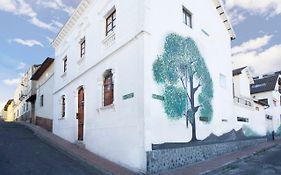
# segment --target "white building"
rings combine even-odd
[[[146,152],[152,150],[152,144],[161,144],[167,142],[189,142],[192,137],[192,125],[187,128],[185,117],[179,115],[177,119],[169,119],[167,112],[164,108],[163,102],[168,101],[163,98],[164,86],[156,83],[155,78],[156,71],[154,66],[158,56],[167,52],[166,45],[170,36],[177,38],[185,44],[187,42],[196,48],[188,48],[198,56],[197,46],[206,65],[204,69],[209,83],[198,86],[199,90],[197,96],[203,89],[212,91],[207,94],[211,108],[210,116],[199,116],[196,112],[197,139],[202,140],[212,133],[220,135],[233,129],[232,123],[237,120],[233,118],[232,97],[232,72],[230,44],[235,35],[225,15],[222,5],[216,0],[197,1],[193,0],[166,1],[154,0],[147,1],[135,0],[111,0],[103,1],[83,0],[53,42],[55,53],[54,77],[53,132],[57,135],[71,142],[84,144],[87,149],[105,158],[137,172],[146,172]],[[193,104],[198,104],[201,100],[195,100]],[[205,117],[212,117],[212,120],[206,120]]]
[[[33,92],[33,87],[35,86],[34,82],[30,80],[30,79],[33,74],[37,69],[40,66],[38,65],[34,65],[30,67],[26,73],[25,73],[17,86],[14,96],[14,107],[13,114],[14,112],[14,117],[16,120],[31,121],[32,116],[31,111],[32,107],[30,103],[27,101]]]
[[[244,67],[233,70],[233,94],[234,116],[236,119],[235,125],[235,129],[238,130],[244,127],[246,127],[252,131],[253,131],[252,136],[265,136],[267,132],[271,130],[271,128],[268,128],[268,123],[273,122],[266,117],[265,109],[269,106],[257,100],[252,98],[250,90],[250,85],[254,84],[254,81],[251,70],[247,67]]]
[[[46,58],[45,60],[33,75],[30,80],[36,81],[36,93],[32,96],[34,96],[35,104],[35,111],[36,125],[38,125],[48,130],[48,131],[52,131],[53,111],[53,91],[54,81],[53,77],[54,73],[54,59],[50,58]]]
[[[268,120],[267,127],[269,132],[274,130],[275,131],[277,130],[281,123],[280,124],[281,112],[281,105],[280,101],[281,97],[281,82],[280,75],[278,74],[274,74],[270,75],[266,75],[254,78],[254,84],[250,85],[251,95],[254,99],[266,104],[269,106],[265,111],[267,120]]]

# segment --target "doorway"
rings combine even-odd
[[[82,86],[80,89],[79,87],[78,94],[78,111],[77,115],[78,123],[78,141],[83,141],[84,131],[84,89]]]

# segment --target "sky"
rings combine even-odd
[[[0,28],[0,110],[9,98],[13,98],[14,92],[21,77],[28,69],[32,64],[40,64],[47,57],[54,57],[54,51],[50,44],[52,40],[57,34],[60,29],[70,16],[81,0],[0,0],[0,20],[2,24]],[[257,76],[258,75],[281,70],[281,0],[223,0],[227,14],[234,28],[237,38],[232,43],[232,58],[233,68],[238,68],[244,66],[250,66]]]

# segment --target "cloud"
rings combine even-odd
[[[39,19],[38,20],[37,14],[28,3],[27,4],[25,0],[0,0],[0,10],[3,11],[11,13],[15,15],[23,16],[27,17],[29,22],[34,25],[40,28],[48,30],[53,32],[57,32],[58,30],[58,28],[53,25],[55,24],[51,23],[49,24],[44,22]]]
[[[237,25],[243,21],[246,20],[246,15],[244,10],[244,12],[240,10],[236,9],[232,9],[228,11],[230,12],[228,13],[231,20],[231,22],[233,26]]]
[[[236,25],[242,21],[244,21],[246,18],[245,14],[246,12],[242,10],[246,10],[250,15],[267,15],[271,16],[280,15],[281,13],[281,1],[279,0],[224,0],[225,7],[228,12],[230,17],[233,22],[233,25]]]
[[[279,0],[225,0],[226,8],[229,9],[236,7],[239,7],[246,10],[250,10],[252,13],[264,15],[265,14],[277,15],[281,14],[281,1]]]
[[[3,80],[3,82],[5,85],[12,86],[16,85],[20,82],[20,78],[15,78],[13,79],[7,79]]]
[[[232,54],[235,55],[248,52],[261,49],[263,47],[267,45],[273,36],[271,35],[265,35],[265,36],[250,40],[241,44],[240,46],[233,47],[232,50]]]
[[[53,39],[47,36],[46,38],[48,42],[48,43],[52,43],[53,41]]]
[[[26,66],[26,64],[22,62],[20,62],[17,68],[17,70],[20,70],[25,68]]]
[[[37,3],[37,4],[41,5],[45,8],[50,8],[56,10],[61,10],[67,13],[69,14],[67,15],[71,15],[73,13],[74,9],[73,7],[69,6],[62,2],[62,0],[38,0]]]
[[[35,17],[32,18],[28,20],[31,24],[32,24],[40,28],[48,30],[53,32],[57,32],[58,30],[59,29],[52,24],[54,23],[49,23],[49,24],[42,21]]]
[[[250,51],[238,54],[233,56],[234,66],[234,68],[236,68],[244,66],[249,66],[253,68],[258,75],[272,72],[279,71],[281,70],[281,62],[280,58],[281,52],[281,44],[277,44],[279,45],[274,45],[271,47],[265,50],[260,52],[256,51]]]
[[[35,46],[39,46],[44,47],[44,45],[40,42],[36,40],[25,40],[18,38],[13,39],[9,40],[9,42],[13,42],[26,46],[31,47]]]

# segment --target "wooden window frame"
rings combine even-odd
[[[44,105],[44,95],[41,95],[40,98],[40,106],[43,107]]]
[[[193,28],[192,21],[192,13],[184,7],[182,8],[183,18],[183,23],[191,28]]]
[[[105,106],[109,106],[113,104],[114,100],[114,83],[112,69],[108,69],[110,70],[106,70],[103,77],[103,104],[104,108]]]
[[[67,55],[63,60],[63,72],[66,73],[67,71],[67,62],[68,60]]]
[[[114,9],[114,11],[110,13],[110,14],[106,19],[106,36],[107,36],[112,32],[114,32],[114,30],[116,27],[116,9]]]
[[[62,109],[61,118],[65,118],[66,110],[66,99],[64,94],[61,98],[62,104],[61,103],[62,107],[61,105]]]

